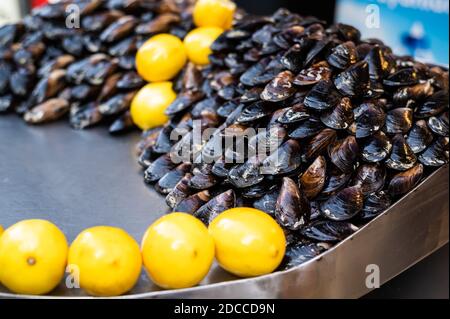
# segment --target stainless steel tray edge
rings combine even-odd
[[[236,280],[178,290],[159,291],[115,297],[119,299],[152,298],[294,298],[358,298],[373,290],[365,285],[369,274],[366,270],[367,265],[378,265],[381,285],[421,260],[448,242],[449,238],[449,208],[448,201],[449,167],[445,165],[432,174],[412,191],[381,215],[362,228],[357,232],[325,253],[312,260],[287,271],[279,272],[260,277]],[[0,292],[0,298],[66,298],[55,296],[20,296]],[[89,299],[93,297],[68,297]]]

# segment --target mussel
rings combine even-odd
[[[424,169],[422,164],[417,164],[409,170],[398,173],[393,177],[389,183],[388,190],[389,194],[394,197],[402,195],[408,193],[411,189],[415,187],[421,179],[423,175]]]
[[[292,230],[296,230],[308,223],[310,216],[310,206],[309,202],[304,194],[292,179],[284,176],[282,184],[275,208],[275,216],[278,222],[283,226]]]
[[[327,166],[325,158],[322,156],[318,156],[314,161],[307,169],[304,173],[300,175],[299,179],[300,187],[303,191],[306,197],[309,199],[315,198],[322,190],[325,185],[326,179],[326,168]]]
[[[352,186],[343,189],[330,197],[320,205],[320,209],[323,214],[329,219],[337,221],[341,221],[348,220],[355,216],[362,210],[364,201],[364,197],[363,192],[360,186]]]
[[[407,143],[404,137],[400,134],[396,134],[391,140],[393,146],[389,158],[387,158],[385,162],[388,167],[392,169],[397,170],[403,171],[412,168],[416,162],[417,158],[413,151]]]
[[[194,217],[195,216],[201,220],[207,225],[211,223],[214,218],[224,211],[235,207],[236,203],[236,198],[235,194],[233,190],[227,190],[227,191],[218,195],[210,200],[194,212]]]
[[[359,147],[355,137],[351,135],[344,139],[336,141],[336,142],[330,145],[329,151],[329,155],[331,162],[343,172],[348,172],[352,171],[355,167],[356,162],[359,151]]]
[[[326,220],[314,222],[301,230],[301,234],[307,238],[321,242],[335,242],[340,241],[351,235],[359,229],[356,226],[348,222]]]
[[[364,201],[364,205],[359,217],[364,220],[371,219],[377,216],[391,206],[392,202],[391,197],[384,190],[379,192],[370,194],[366,197]]]

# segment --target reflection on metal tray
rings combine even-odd
[[[44,128],[27,126],[15,116],[0,117],[0,221],[5,227],[25,218],[45,218],[53,221],[64,231],[70,242],[82,229],[95,225],[104,224],[122,227],[139,241],[147,226],[167,211],[163,197],[143,184],[138,166],[135,162],[134,145],[138,138],[137,133],[115,139],[108,136],[104,130],[76,131],[67,128],[65,123],[52,124]],[[143,275],[135,289],[128,295],[118,298],[353,298],[362,296],[370,291],[366,286],[366,266],[372,264],[379,265],[381,282],[386,282],[446,243],[449,237],[448,210],[448,164],[430,176],[410,193],[388,210],[359,231],[319,257],[290,270],[250,279],[238,279],[228,274],[215,265],[206,279],[197,287],[183,290],[161,291]],[[67,289],[61,286],[50,297],[87,297],[80,289]],[[17,297],[0,287],[0,297]]]

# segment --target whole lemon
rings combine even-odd
[[[193,30],[187,34],[184,40],[184,43],[187,55],[190,61],[198,65],[205,65],[209,63],[209,56],[212,52],[210,47],[215,40],[223,33],[223,29],[216,27],[200,27]]]
[[[73,276],[79,276],[79,281],[81,288],[91,295],[98,296],[115,296],[123,294],[132,289],[136,283],[140,275],[142,266],[142,261],[139,246],[134,239],[123,230],[119,228],[107,226],[97,226],[85,230],[79,234],[71,245],[69,250],[68,265]]]
[[[176,94],[172,88],[172,82],[161,82],[159,83],[151,83],[146,85],[140,89],[133,99],[130,108],[130,113],[133,121],[140,129],[145,130],[160,126],[167,122],[168,118],[164,113],[166,109],[176,98]]]
[[[191,215],[183,213],[171,213],[160,218],[148,228],[143,238],[141,247],[143,256],[144,265],[150,277],[158,286],[168,289],[184,288],[191,287],[197,284],[205,277],[209,270],[214,258],[214,242],[203,223]]]
[[[245,277],[257,276],[270,273],[278,267],[284,257],[286,242],[284,232],[274,219],[267,214],[257,209],[243,207],[230,209],[217,216],[212,222],[209,227],[209,231],[214,239],[216,251],[216,258],[219,264],[226,270],[238,276]]]
[[[176,36],[169,34],[160,34],[152,37],[143,44],[139,49],[136,56],[136,67],[139,74],[146,80],[150,82],[157,82],[170,80],[179,73],[185,64],[187,59],[184,47],[182,41]]]
[[[1,224],[0,227],[0,237],[4,231],[3,227],[2,226]]]
[[[231,28],[234,14],[236,9],[236,5],[232,1],[228,0],[199,0],[196,4],[193,11],[193,15],[194,23],[199,27],[207,27],[212,26],[219,27],[223,29],[227,29]]]
[[[49,293],[59,284],[64,275],[67,259],[68,245],[64,234],[53,224],[45,220],[33,219],[19,222],[5,230],[0,239],[0,282],[10,290],[16,293],[37,295]]]

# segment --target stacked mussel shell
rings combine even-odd
[[[26,122],[34,124],[52,121],[68,115],[72,127],[80,129],[102,122],[110,123],[110,133],[120,133],[134,127],[128,111],[132,99],[137,90],[145,84],[135,69],[135,54],[140,45],[154,34],[168,32],[183,38],[192,27],[191,10],[194,0],[66,0],[43,6],[35,10],[21,22],[0,27],[0,112],[14,111],[24,118]]]
[[[212,47],[211,66],[200,70],[191,65],[179,81],[179,89],[183,91],[167,111],[172,120],[163,128],[147,131],[138,147],[140,153],[139,162],[145,167],[145,182],[155,183],[158,191],[165,195],[171,210],[191,213],[207,224],[224,210],[237,206],[255,207],[273,216],[286,231],[288,247],[283,267],[288,268],[312,258],[353,233],[362,225],[381,213],[414,187],[428,174],[449,160],[448,133],[448,71],[436,66],[425,65],[410,58],[397,56],[379,40],[372,39],[362,40],[359,30],[344,24],[328,26],[318,19],[300,16],[281,9],[269,17],[247,17],[219,37]],[[224,148],[222,154],[211,163],[206,161],[217,139],[224,136],[227,129],[242,133],[248,128],[266,128],[262,141],[276,150],[264,158],[236,153],[235,147]],[[201,120],[201,128],[217,128],[209,139],[193,141],[192,123],[196,118]],[[170,154],[176,153],[187,143],[192,145],[190,159],[175,165]],[[177,128],[187,129],[179,141],[170,140],[170,132]],[[229,162],[236,157],[245,159],[240,163]]]

